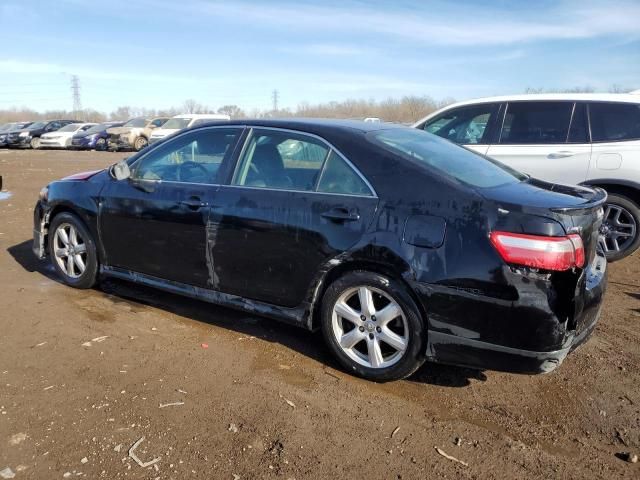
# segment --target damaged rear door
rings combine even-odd
[[[100,232],[108,266],[151,275],[163,279],[203,287],[208,285],[209,273],[206,260],[206,228],[210,206],[216,194],[218,172],[223,161],[231,156],[243,128],[215,127],[187,132],[168,141],[139,158],[131,167],[131,177],[126,180],[109,182],[104,191],[100,207]]]
[[[208,231],[210,271],[213,288],[222,292],[286,307],[293,307],[301,304],[320,268],[333,257],[349,249],[360,240],[372,220],[378,200],[371,186],[349,162],[320,138],[299,132],[272,128],[254,128],[249,134],[229,186],[221,185],[212,208]]]

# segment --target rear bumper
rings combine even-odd
[[[575,313],[572,319],[560,323],[551,311],[546,317],[538,316],[540,326],[532,343],[538,347],[534,349],[521,348],[512,345],[487,342],[476,332],[454,328],[449,329],[443,328],[446,322],[435,321],[437,329],[431,328],[434,322],[430,322],[426,355],[430,361],[473,368],[486,369],[518,373],[547,373],[558,367],[571,352],[587,341],[594,331],[601,312],[603,296],[607,285],[607,266],[604,256],[596,256],[592,265],[583,272],[584,277],[579,283],[581,291],[574,301]],[[502,338],[518,338],[523,319],[518,314],[514,306],[512,318],[507,319],[513,332],[501,331]],[[504,317],[505,308],[496,308],[495,314]],[[537,309],[546,299],[541,298],[536,304]],[[558,344],[559,334],[563,340]],[[472,317],[473,311],[466,314]],[[555,328],[548,327],[555,323]],[[486,303],[481,307],[486,309]]]

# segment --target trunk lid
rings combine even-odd
[[[528,225],[537,225],[546,219],[557,222],[562,225],[564,232],[560,233],[555,229],[549,227],[546,234],[552,236],[573,233],[577,233],[581,236],[585,250],[586,263],[585,268],[594,260],[599,238],[599,232],[603,219],[603,205],[607,197],[606,193],[603,189],[563,185],[550,183],[530,178],[522,182],[481,190],[483,198],[494,201],[497,205],[501,216],[515,215],[520,218],[516,223],[521,233],[541,234],[541,231],[530,231],[540,226],[530,227]],[[540,218],[540,222],[530,222],[525,219],[529,217]]]

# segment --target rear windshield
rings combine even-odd
[[[191,120],[191,118],[172,118],[162,125],[163,130],[164,129],[181,129],[186,128]]]
[[[111,124],[98,124],[84,131],[84,134],[91,135],[91,134],[100,133],[110,127],[114,125]]]
[[[379,144],[390,151],[423,164],[473,187],[489,188],[525,180],[527,176],[497,162],[455,145],[441,138],[421,130],[408,128],[406,129],[398,129],[382,130],[370,132],[367,136],[372,142]]]

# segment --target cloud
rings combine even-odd
[[[196,80],[192,77],[182,77],[152,74],[111,71],[99,70],[80,66],[40,62],[33,62],[9,59],[10,60],[0,60],[0,73],[15,74],[75,74],[85,78],[107,80],[121,80],[165,83],[180,82],[195,82]]]
[[[293,45],[279,48],[279,50],[283,52],[309,55],[330,56],[355,56],[368,55],[376,52],[372,49],[348,44],[314,43],[309,44]]]
[[[310,33],[342,32],[351,36],[362,34],[378,35],[431,45],[465,46],[496,45],[552,40],[584,39],[605,36],[622,36],[636,39],[640,38],[637,20],[640,16],[640,2],[624,1],[612,6],[610,2],[568,1],[559,2],[550,8],[541,9],[533,2],[530,9],[503,4],[492,6],[486,4],[453,6],[441,1],[421,3],[409,8],[394,3],[393,9],[383,4],[372,6],[346,1],[339,3],[326,2],[321,5],[286,1],[253,3],[245,0],[233,2],[207,2],[199,0],[178,4],[163,0],[152,0],[155,8],[192,12],[259,28],[271,28]]]

